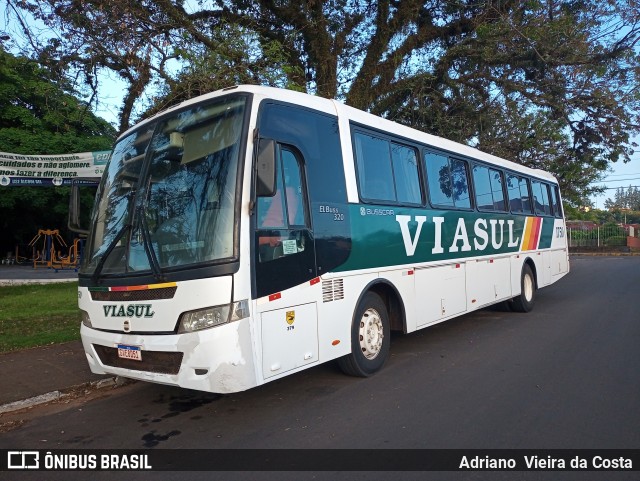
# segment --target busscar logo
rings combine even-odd
[[[39,469],[39,451],[8,451],[7,456],[8,456],[7,465],[8,469]]]

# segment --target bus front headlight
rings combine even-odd
[[[211,328],[248,317],[249,315],[248,300],[242,300],[230,304],[220,305],[183,313],[180,317],[178,329],[178,333],[188,333]]]

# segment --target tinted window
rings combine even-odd
[[[451,173],[453,196],[455,207],[471,208],[468,174],[465,161],[455,159],[451,159]]]
[[[390,201],[413,204],[422,204],[422,198],[416,152],[413,148],[361,133],[354,133],[355,153],[358,171],[358,178],[361,197],[368,200]]]
[[[497,210],[501,211],[505,210],[502,175],[500,171],[483,166],[476,165],[473,170],[473,175],[476,198],[476,203],[479,209],[484,210]]]
[[[281,146],[276,162],[277,189],[273,197],[257,197],[257,218],[258,252],[260,263],[268,262],[294,255],[298,255],[306,250],[306,239],[305,234],[307,222],[306,206],[302,170],[302,166],[296,154],[286,146]]]
[[[276,161],[276,193],[271,197],[258,197],[257,209],[258,221],[258,228],[265,228],[284,229],[288,227],[285,221],[284,213],[286,209],[284,196],[282,194],[284,188],[281,170],[280,161]]]
[[[506,208],[504,196],[504,189],[503,185],[504,183],[503,176],[502,172],[494,169],[489,169],[490,180],[495,210],[499,210],[503,211],[507,210]]]
[[[396,200],[391,162],[390,163],[389,143],[388,141],[360,133],[355,133],[355,150],[358,172],[358,177],[361,196],[366,199],[373,200],[392,201]]]
[[[479,209],[486,210],[494,210],[493,201],[493,197],[489,177],[489,170],[487,167],[475,165],[473,169],[473,177],[476,199],[476,204]]]
[[[532,181],[532,186],[535,211],[537,215],[551,215],[551,208],[549,198],[548,186],[538,181]]]
[[[301,175],[301,168],[294,153],[282,147],[277,165],[277,189],[275,195],[271,197],[259,197],[257,209],[258,213],[258,229],[286,229],[291,226],[305,225],[305,212],[303,198],[303,189]],[[281,194],[286,191],[286,195]]]
[[[412,148],[407,147],[396,143],[391,143],[391,151],[397,198],[398,201],[403,203],[422,204],[422,199],[418,169],[416,151]]]
[[[523,213],[528,214],[532,213],[529,197],[529,188],[527,179],[524,177],[511,174],[507,176],[507,188],[509,200],[510,210],[515,213]]]
[[[456,159],[450,159],[445,156],[428,152],[425,155],[425,161],[431,202],[435,205],[463,208],[470,208],[469,185],[466,162]]]
[[[437,205],[450,206],[454,206],[450,182],[448,157],[431,153],[426,153],[425,159],[428,182],[430,199],[432,204]]]
[[[303,190],[300,167],[294,153],[289,150],[283,149],[282,153],[283,171],[287,193],[286,198],[287,204],[288,222],[289,226],[298,226],[305,225],[305,212],[303,200]]]
[[[555,185],[550,188],[551,198],[551,203],[553,207],[553,211],[556,217],[562,217],[562,211],[559,200],[558,189]]]

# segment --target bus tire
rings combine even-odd
[[[351,333],[351,354],[338,359],[338,363],[342,371],[348,375],[360,377],[367,377],[380,370],[388,358],[390,342],[390,325],[387,307],[379,295],[369,290],[360,300],[354,314]]]
[[[524,264],[522,269],[521,280],[521,294],[513,298],[511,306],[514,311],[519,312],[530,312],[534,306],[536,295],[536,282],[535,277],[531,268],[528,264]]]

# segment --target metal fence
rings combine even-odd
[[[627,246],[627,235],[629,235],[629,229],[615,225],[607,225],[599,226],[587,225],[589,226],[571,227],[567,227],[569,247],[600,247],[623,246]]]

